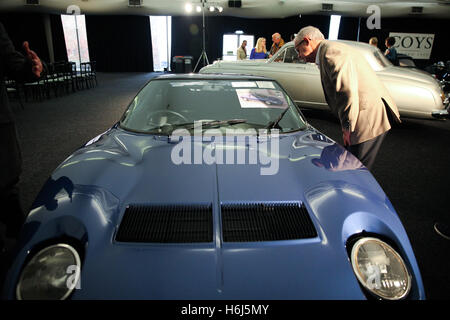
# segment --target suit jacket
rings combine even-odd
[[[269,53],[272,55],[274,55],[285,43],[283,39],[281,38],[279,43],[278,44],[274,43],[272,45]]]
[[[245,60],[247,56],[246,51],[241,47],[240,46],[237,50],[237,60]]]
[[[34,81],[36,80],[32,72],[32,63],[20,53],[16,51],[2,24],[0,22],[0,192],[2,193],[13,185],[18,181],[21,170],[21,156],[13,115],[10,108],[5,83],[5,75],[19,82]]]
[[[352,145],[361,143],[377,137],[391,128],[388,111],[394,120],[400,122],[400,116],[396,105],[386,89],[366,60],[358,51],[347,45],[339,42],[323,40],[320,44],[318,55],[321,80],[326,100],[332,111],[338,116],[342,127],[350,130],[350,141]]]

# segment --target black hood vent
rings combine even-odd
[[[303,204],[295,203],[248,203],[244,204],[222,204],[222,216],[223,242],[243,242],[266,241],[288,240],[310,238],[316,237],[317,233],[306,209]]]
[[[120,242],[172,243],[188,243],[209,242],[213,242],[212,208],[211,204],[197,204],[193,205],[130,205],[126,210],[115,239]]]

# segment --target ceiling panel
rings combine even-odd
[[[302,14],[306,15],[315,14],[340,14],[346,16],[358,16],[367,17],[372,13],[367,13],[367,8],[374,4],[379,6],[381,10],[381,17],[393,17],[397,16],[450,18],[450,0],[396,1],[388,1],[384,0],[376,1],[361,0],[357,1],[334,0],[330,1],[300,0],[242,0],[242,8],[228,8],[228,0],[207,0],[206,5],[222,6],[224,9],[222,13],[206,11],[206,15],[219,15],[254,18],[280,18]],[[201,4],[201,0],[190,1],[186,0],[143,0],[142,6],[137,8],[129,7],[128,0],[40,0],[40,6],[25,5],[26,0],[0,0],[0,10],[15,10],[58,13],[65,13],[70,5],[77,5],[84,14],[127,14],[150,15],[187,15],[184,8],[187,1],[197,5]],[[333,4],[333,12],[328,12],[321,11],[322,3]],[[414,6],[423,7],[423,14],[411,14],[411,9]],[[190,15],[199,15],[195,11]]]

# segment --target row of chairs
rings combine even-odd
[[[13,98],[17,98],[23,109],[22,93],[26,102],[31,99],[41,101],[47,98],[56,97],[73,92],[94,87],[98,85],[96,73],[96,61],[86,62],[80,64],[80,70],[77,70],[75,62],[57,62],[47,64],[47,73],[37,81],[32,83],[19,84],[12,80],[7,80],[7,86],[8,92]]]

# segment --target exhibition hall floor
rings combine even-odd
[[[397,211],[409,237],[419,265],[428,299],[450,299],[450,241],[441,237],[434,231],[433,226],[436,221],[445,221],[450,224],[450,121],[409,119],[403,118],[403,123],[391,130],[382,146],[372,172]],[[20,184],[22,206],[27,212],[40,189],[53,170],[74,151],[92,138],[105,131],[119,119],[130,101],[146,81],[159,73],[98,73],[98,87],[39,102],[27,102],[23,111],[17,101],[13,100],[11,106],[15,113],[23,157],[23,171]],[[336,141],[342,142],[338,120],[327,111],[304,110],[304,114],[312,125]]]

